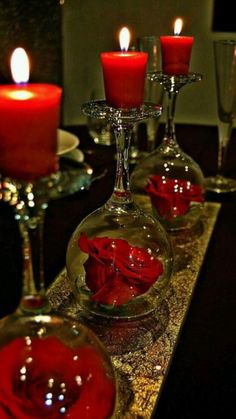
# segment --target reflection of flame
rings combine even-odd
[[[24,83],[28,82],[29,78],[29,62],[28,57],[24,49],[22,48],[16,48],[13,53],[11,57],[11,71],[13,79],[16,83]]]
[[[183,20],[181,18],[177,18],[174,25],[174,35],[179,35],[181,33],[183,25]]]
[[[129,47],[130,39],[130,33],[128,29],[129,28],[123,27],[120,32],[119,37],[121,51],[127,51]]]

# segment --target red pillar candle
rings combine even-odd
[[[59,125],[60,112],[61,88],[57,86],[49,84],[32,84],[23,83],[19,84],[5,85],[0,86],[0,173],[15,179],[31,181],[54,172],[58,169],[58,159],[56,155],[57,145],[57,129]],[[29,62],[25,61],[18,64],[20,72],[25,68],[26,73],[28,72]],[[24,76],[19,78],[15,78],[17,82],[24,81]],[[14,57],[12,63],[12,72],[14,78]],[[23,60],[25,52],[20,49]],[[20,52],[17,48],[16,52]]]
[[[175,20],[174,36],[161,36],[160,39],[161,44],[162,64],[162,69],[163,73],[173,75],[184,75],[188,74],[192,48],[193,43],[194,39],[192,36],[180,36],[179,34],[182,28],[182,20],[180,19]]]
[[[124,27],[120,33],[120,40],[121,52],[107,52],[101,53],[101,59],[103,71],[104,83],[106,100],[108,105],[115,108],[137,108],[141,106],[143,102],[145,77],[146,73],[147,60],[148,56],[147,53],[142,52],[128,51],[129,39],[129,31]]]

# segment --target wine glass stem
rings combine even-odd
[[[45,293],[44,272],[43,249],[43,231],[45,212],[47,205],[46,203],[38,204],[31,199],[28,203],[26,196],[29,195],[24,192],[23,200],[22,198],[16,207],[16,217],[19,224],[19,228],[22,239],[23,269],[23,290],[19,308],[21,312],[43,313],[48,311],[49,307]]]
[[[222,175],[224,169],[228,145],[232,130],[232,123],[227,123],[220,121],[218,127],[219,136],[218,155],[218,175]]]
[[[117,155],[117,162],[115,184],[114,189],[111,197],[107,205],[119,205],[123,203],[126,204],[133,202],[130,190],[129,177],[129,150],[132,132],[133,128],[133,124],[120,122],[121,123],[114,123],[112,124],[116,139]]]
[[[167,99],[168,97],[167,108],[167,114],[165,130],[165,136],[170,140],[176,141],[175,130],[175,125],[174,120],[176,104],[177,96],[178,92],[176,91],[168,91],[167,94],[168,94]]]
[[[135,160],[134,161],[138,159],[139,155],[139,144],[138,133],[139,127],[138,123],[136,124],[134,124],[133,129],[131,142],[130,149],[130,153],[131,159]]]

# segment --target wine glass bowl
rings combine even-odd
[[[1,359],[0,372],[1,376],[0,393],[0,417],[26,418],[45,417],[49,418],[70,417],[107,418],[112,417],[116,403],[116,390],[114,370],[104,348],[93,332],[86,327],[71,319],[50,313],[41,315],[23,315],[15,314],[7,317],[0,322],[0,353]]]
[[[235,114],[236,88],[236,41],[228,39],[226,40],[213,40],[214,63],[214,67],[216,87],[217,102],[218,122],[218,134],[219,140],[218,147],[217,174],[214,176],[207,177],[205,183],[207,190],[217,193],[221,193],[234,192],[236,189],[236,180],[228,177],[224,174],[225,165],[227,154],[227,150],[231,135]]]
[[[170,232],[178,231],[192,228],[200,218],[203,210],[204,194],[203,196],[204,179],[199,167],[193,159],[181,150],[178,145],[163,143],[139,164],[135,168],[131,176],[131,189],[133,193],[135,202],[146,211],[158,219],[165,227]]]
[[[108,204],[92,213],[78,226],[69,243],[67,253],[67,270],[74,293],[81,308],[88,312],[105,317],[122,318],[134,318],[141,317],[151,312],[159,305],[170,278],[171,268],[171,249],[164,230],[154,219],[143,213],[132,204],[128,203],[126,208]]]

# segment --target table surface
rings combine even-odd
[[[221,202],[221,208],[198,279],[194,294],[163,389],[154,417],[159,419],[180,418],[197,418],[209,415],[216,417],[226,417],[235,404],[236,390],[236,255],[235,247],[236,239],[236,193],[220,196],[208,193],[207,200]],[[89,191],[81,191],[65,198],[51,201],[47,210],[45,225],[45,275],[46,285],[49,285],[64,267],[66,250],[69,239],[76,226],[88,213],[105,203],[110,196],[114,184],[115,168],[114,154],[115,147],[94,145],[85,126],[77,127],[63,127],[77,134],[80,139],[80,147],[85,153],[85,159],[94,169],[94,175],[101,174],[106,167],[107,175],[92,184]],[[0,317],[12,312],[19,302],[22,277],[21,243],[13,209],[5,203],[0,203],[0,270],[1,274],[0,287]],[[216,166],[217,146],[217,127],[194,125],[178,125],[176,129],[178,141],[185,152],[193,157],[200,165],[205,175],[214,174]],[[228,154],[226,173],[236,179],[236,133],[233,132]],[[163,130],[161,126],[157,138],[157,144],[162,135]],[[141,125],[141,138],[145,133],[145,129]]]

